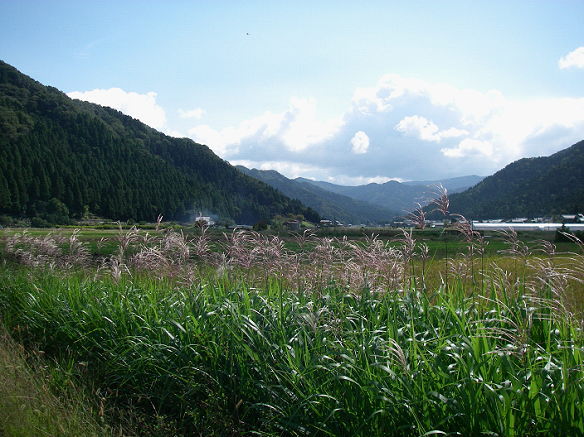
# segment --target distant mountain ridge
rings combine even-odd
[[[327,190],[321,188],[311,182],[307,182],[299,178],[292,180],[273,170],[265,170],[251,169],[241,166],[236,166],[239,170],[246,174],[264,182],[291,198],[296,199],[315,210],[324,218],[352,224],[382,224],[390,222],[394,217],[401,214],[398,212]]]
[[[515,161],[493,175],[486,178],[475,186],[461,193],[453,194],[450,198],[450,211],[462,214],[468,218],[477,219],[499,218],[508,219],[516,217],[534,217],[558,214],[580,213],[584,211],[584,140],[547,157],[526,158]]]
[[[180,139],[167,136],[114,109],[72,99],[53,87],[47,87],[0,60],[0,213],[18,216],[39,217],[58,212],[59,216],[79,217],[86,212],[113,219],[154,221],[159,213],[170,219],[180,219],[201,210],[245,224],[252,224],[262,219],[269,219],[277,214],[302,214],[314,221],[319,219],[318,213],[297,201],[290,199],[262,182],[243,174],[217,156],[207,147],[185,138]]]
[[[433,187],[442,186],[447,189],[449,193],[461,192],[477,184],[484,179],[484,176],[470,175],[468,176],[464,176],[445,179],[441,180],[421,181],[406,181],[401,184],[408,185],[424,186]]]
[[[416,208],[418,203],[424,205],[436,196],[437,189],[440,184],[452,192],[460,191],[469,187],[483,179],[479,176],[464,176],[462,177],[433,181],[414,181],[402,183],[395,181],[389,181],[383,184],[371,183],[366,185],[350,186],[338,185],[322,181],[315,181],[303,178],[298,178],[294,180],[315,185],[325,190],[346,196],[356,200],[363,201],[397,211],[402,215],[406,214]]]

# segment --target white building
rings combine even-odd
[[[211,217],[199,215],[199,216],[195,218],[195,222],[204,226],[214,226],[215,224],[214,220]]]

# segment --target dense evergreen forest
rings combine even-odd
[[[474,219],[527,217],[548,216],[559,214],[571,214],[584,212],[584,140],[572,146],[547,157],[525,158],[512,163],[465,192],[452,195],[450,210]]]
[[[169,137],[114,109],[71,99],[55,88],[45,86],[24,75],[10,65],[0,61],[0,213],[22,217],[39,217],[57,223],[72,217],[79,217],[88,212],[112,219],[154,221],[159,213],[170,219],[184,219],[200,210],[241,223],[251,224],[281,214],[301,214],[310,220],[318,220],[318,214],[298,201],[289,199],[267,185],[243,174],[217,156],[207,147],[189,140]]]

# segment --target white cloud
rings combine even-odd
[[[325,169],[317,166],[304,164],[295,162],[281,161],[262,161],[240,160],[233,160],[229,163],[235,166],[240,165],[244,166],[250,169],[267,170],[274,170],[291,179],[299,177],[305,177],[306,174],[315,173],[317,174],[326,171]]]
[[[196,109],[187,110],[179,109],[178,112],[180,118],[185,119],[190,119],[188,118],[196,119],[200,119],[204,116],[206,112],[204,109],[200,108],[194,108]]]
[[[84,92],[74,91],[66,94],[72,98],[87,101],[116,109],[130,116],[139,120],[153,128],[163,130],[166,128],[166,115],[164,109],[156,103],[157,93],[151,91],[145,94],[141,94],[134,92],[129,92],[119,88],[111,88],[109,89],[96,89]]]
[[[467,135],[469,134],[469,132],[465,130],[456,128],[449,128],[438,133],[440,139],[451,138],[455,138]]]
[[[238,126],[225,128],[220,130],[216,130],[207,125],[198,125],[188,130],[188,133],[192,139],[198,142],[209,146],[220,156],[225,158],[239,153],[239,147],[242,142],[247,139],[253,139],[260,143],[268,139],[276,136],[280,134],[284,120],[285,114],[274,114],[269,111],[260,116],[249,120],[242,121]]]
[[[186,136],[181,132],[175,130],[165,129],[164,128],[164,133],[169,136],[177,138],[185,138]]]
[[[340,185],[346,185],[350,186],[363,185],[374,183],[381,184],[391,181],[404,182],[405,180],[400,178],[383,176],[375,176],[371,177],[357,176],[337,175],[335,176],[330,176],[326,178],[328,182],[334,183]]]
[[[266,112],[262,115],[242,122],[237,126],[216,130],[207,125],[196,125],[188,131],[190,136],[196,141],[206,144],[222,157],[228,158],[240,154],[242,143],[260,145],[268,143],[277,144],[288,151],[297,153],[305,150],[311,146],[322,142],[330,138],[339,130],[343,123],[341,119],[334,119],[322,121],[317,118],[316,111],[316,100],[311,98],[291,98],[289,108],[281,113]]]
[[[286,122],[280,127],[283,142],[290,150],[297,151],[301,151],[305,149],[309,146],[323,141],[331,137],[338,130],[342,123],[339,119],[334,119],[326,121],[321,121],[317,119],[316,112],[316,100],[312,98],[292,98],[290,107],[282,119]]]
[[[355,92],[353,103],[353,114],[362,114],[358,120],[381,116],[388,121],[396,118],[400,121],[393,126],[396,131],[418,140],[446,144],[439,151],[447,158],[475,157],[473,161],[464,162],[468,172],[473,171],[484,174],[492,171],[520,157],[552,153],[575,142],[584,137],[584,98],[559,98],[516,100],[507,99],[499,91],[493,90],[485,92],[457,88],[451,85],[435,83],[392,75],[388,75],[381,78],[376,87]],[[561,137],[551,142],[547,132],[562,130]],[[445,130],[438,129],[440,124],[453,126]],[[430,148],[428,158],[438,151]],[[535,144],[545,139],[549,144]],[[367,108],[368,112],[363,115],[362,108]],[[452,140],[457,138],[457,144],[452,144]],[[406,112],[421,114],[412,116]],[[412,147],[416,141],[410,139]],[[431,115],[432,121],[425,117]]]
[[[576,68],[580,68],[584,69],[584,46],[582,46],[577,48],[560,59],[558,63],[560,69]]]
[[[199,121],[206,114],[202,108],[180,109],[177,115],[190,122],[189,137],[212,148],[218,155],[233,162],[246,163],[261,169],[274,169],[289,177],[302,176],[344,184],[381,183],[393,179],[409,180],[431,179],[468,174],[487,175],[522,157],[549,155],[584,138],[584,97],[525,99],[511,99],[496,90],[481,91],[392,74],[381,77],[377,84],[355,90],[349,109],[328,120],[319,116],[315,98],[291,98],[287,107],[279,111],[267,111],[233,125],[219,128]],[[143,94],[113,88],[69,93],[70,97],[85,100],[115,108],[173,136],[183,136],[168,127],[165,111],[157,102],[157,95],[154,91]],[[584,47],[580,47],[560,60],[560,68],[576,67],[584,69]]]
[[[505,106],[492,116],[484,120],[483,125],[475,128],[476,136],[489,140],[494,145],[494,153],[491,158],[497,158],[504,164],[523,157],[547,155],[568,146],[584,138],[584,98],[548,98],[546,99],[534,99],[523,101],[508,101]],[[555,132],[551,137],[550,132]]]
[[[356,89],[351,107],[337,118],[325,121],[317,114],[315,99],[291,99],[289,107],[283,112],[268,112],[230,127],[219,129],[206,125],[196,125],[188,132],[192,138],[210,146],[221,156],[234,162],[243,160],[255,163],[255,167],[275,169],[288,176],[302,176],[348,184],[395,179],[410,180],[425,180],[469,174],[487,175],[522,157],[549,155],[584,138],[584,98],[511,99],[496,90],[480,91],[387,74],[374,86]]]
[[[442,131],[439,130],[438,126],[434,123],[421,116],[416,115],[403,118],[393,129],[406,135],[412,136],[425,141],[439,142],[444,138],[451,138],[463,136],[468,134],[468,131],[456,128],[452,128]]]
[[[329,168],[296,162],[284,161],[264,161],[242,160],[231,160],[230,164],[235,165],[241,165],[250,169],[267,170],[274,170],[290,179],[301,177],[312,180],[321,180],[341,185],[360,185],[372,183],[382,184],[391,180],[403,182],[404,179],[381,176],[366,177],[362,176],[351,176],[339,174],[332,174]]]
[[[370,144],[370,140],[367,134],[362,131],[357,131],[351,140],[352,148],[352,152],[355,154],[363,154],[367,153]]]
[[[445,156],[454,158],[458,158],[466,156],[466,155],[475,153],[483,156],[488,157],[492,156],[493,152],[493,147],[489,142],[473,139],[468,138],[463,140],[459,143],[457,147],[453,148],[443,148],[440,150]]]
[[[403,133],[407,135],[414,136],[422,140],[429,141],[438,141],[441,139],[437,134],[439,130],[437,126],[432,122],[420,116],[415,115],[403,118],[395,127],[396,131]]]
[[[396,74],[384,75],[375,87],[367,88],[359,88],[354,92],[353,101],[353,107],[355,111],[367,114],[392,111],[409,102],[428,103],[432,106],[441,108],[463,114],[461,121],[467,124],[486,116],[502,104],[503,97],[500,92],[493,90],[484,92],[468,89],[460,89],[448,84],[440,83],[434,83],[414,78],[407,78]]]

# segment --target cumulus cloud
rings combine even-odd
[[[283,130],[289,123],[285,122],[288,114],[275,114],[267,112],[262,115],[252,119],[242,121],[238,126],[217,130],[208,125],[197,125],[187,131],[190,137],[196,141],[207,145],[213,149],[219,156],[226,158],[239,154],[241,143],[247,141],[255,141],[260,144],[269,139],[277,137],[281,135]]]
[[[317,118],[316,107],[316,100],[311,98],[292,98],[287,110],[281,113],[267,112],[257,117],[243,121],[237,126],[216,130],[207,125],[198,125],[188,130],[189,135],[196,141],[206,144],[222,157],[227,158],[233,157],[240,153],[246,148],[259,146],[276,147],[288,152],[299,153],[311,146],[331,138],[339,129],[343,123],[341,119],[321,120]]]
[[[363,154],[367,153],[369,147],[370,141],[368,135],[362,131],[357,131],[353,137],[350,142],[352,146],[352,152],[355,154]]]
[[[284,144],[291,150],[296,151],[301,151],[313,144],[321,142],[331,137],[337,131],[341,124],[341,121],[336,119],[326,121],[322,121],[317,118],[316,109],[316,100],[312,98],[292,98],[289,109],[282,119],[286,122],[279,126]]]
[[[561,58],[558,62],[559,68],[562,69],[575,68],[579,68],[584,69],[584,46],[577,48],[571,52]]]
[[[292,99],[287,109],[280,112],[267,112],[233,126],[219,129],[203,124],[193,126],[189,131],[191,138],[208,145],[226,160],[255,162],[257,167],[274,169],[288,176],[299,175],[344,183],[373,181],[434,179],[471,174],[487,175],[522,157],[549,155],[584,138],[584,98],[510,99],[497,90],[480,91],[395,75],[382,76],[377,84],[356,90],[350,107],[336,118],[327,121],[318,116],[315,99]]]
[[[504,101],[500,92],[493,90],[484,92],[468,89],[461,89],[449,84],[428,82],[420,79],[403,77],[396,74],[390,74],[382,77],[376,86],[368,88],[359,88],[354,92],[353,103],[354,110],[366,114],[394,111],[408,104],[429,104],[434,107],[459,112],[461,116],[460,121],[464,124],[471,123],[486,116]]]
[[[153,128],[163,130],[166,128],[166,114],[163,108],[156,103],[157,93],[151,91],[144,94],[133,92],[129,92],[119,88],[111,88],[109,89],[97,89],[82,92],[78,91],[67,93],[69,97],[94,103],[113,108],[141,121]]]
[[[318,174],[322,174],[327,169],[312,165],[285,161],[262,161],[240,160],[233,160],[229,162],[233,165],[241,165],[250,169],[267,170],[274,170],[285,175],[289,178],[306,177],[305,175],[313,173]]]
[[[404,117],[395,127],[396,131],[403,133],[407,135],[414,136],[422,140],[429,141],[440,141],[440,137],[437,134],[439,130],[437,126],[432,122],[418,115]]]
[[[481,155],[485,157],[490,157],[493,153],[493,146],[489,142],[468,138],[466,138],[459,143],[457,147],[451,148],[442,148],[441,151],[445,156],[454,158],[458,158],[463,157],[469,154],[474,154]]]
[[[468,131],[456,128],[451,128],[440,131],[437,125],[423,117],[416,115],[403,118],[393,129],[406,135],[412,136],[425,141],[439,142],[445,138],[453,138],[463,136],[468,134]]]
[[[353,101],[353,118],[361,123],[373,120],[382,125],[393,120],[399,120],[393,127],[407,142],[390,137],[386,141],[389,147],[410,144],[409,150],[415,150],[416,156],[410,157],[418,162],[420,170],[430,170],[429,163],[452,165],[452,160],[440,161],[437,151],[445,158],[468,158],[458,172],[487,174],[520,157],[552,153],[575,142],[584,137],[584,98],[562,98],[532,99],[519,101],[506,98],[499,91],[493,90],[482,92],[393,75],[388,75],[381,78],[376,87],[356,90]],[[558,132],[563,134],[551,142],[548,132]],[[441,148],[424,146],[431,142],[444,144]],[[400,150],[401,154],[408,155],[408,150]],[[445,130],[440,130],[439,126],[450,126]]]
[[[206,112],[204,109],[200,108],[193,108],[195,109],[187,110],[179,109],[178,112],[180,118],[185,119],[200,119],[204,116]]]

